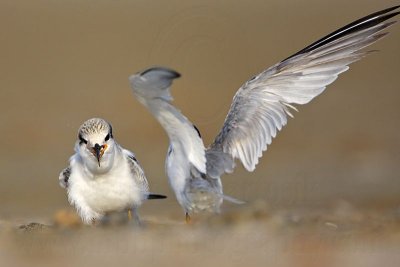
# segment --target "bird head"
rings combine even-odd
[[[78,134],[78,140],[76,146],[76,150],[82,157],[86,165],[91,169],[101,169],[110,167],[112,163],[113,159],[113,154],[115,146],[115,140],[113,139],[112,126],[106,121],[102,119],[98,118],[93,118],[84,122],[79,129]]]

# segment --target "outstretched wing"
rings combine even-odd
[[[68,183],[71,172],[71,168],[69,165],[68,167],[62,170],[59,176],[59,182],[60,186],[64,188],[68,188]]]
[[[369,52],[361,50],[388,34],[381,32],[396,22],[385,22],[400,13],[400,12],[392,12],[400,6],[396,6],[370,15],[354,22],[332,33],[277,64],[264,71],[247,82],[237,91],[222,129],[208,150],[208,159],[217,152],[222,152],[223,158],[215,158],[207,163],[207,168],[212,171],[214,176],[233,170],[233,160],[238,157],[248,171],[253,171],[260,157],[277,133],[287,122],[287,115],[291,116],[291,109],[297,110],[293,105],[307,103],[324,91],[325,88],[337,78],[339,74],[349,69],[348,65],[364,57]],[[226,159],[227,155],[231,157],[231,162]]]

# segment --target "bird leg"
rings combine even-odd
[[[128,209],[128,220],[131,221],[133,219],[134,220],[136,224],[140,226],[141,225],[141,221],[136,209],[137,208],[132,208],[134,209]]]
[[[186,212],[185,215],[185,220],[187,224],[190,224],[191,222],[191,218],[188,212]]]

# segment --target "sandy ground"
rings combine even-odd
[[[218,1],[127,1],[85,0],[64,2],[51,0],[1,0],[0,5],[0,95],[2,102],[0,109],[0,266],[36,266],[120,265],[130,263],[135,266],[155,265],[172,266],[183,265],[256,266],[398,266],[400,251],[399,217],[400,201],[399,75],[400,63],[400,26],[395,24],[388,37],[371,47],[380,51],[355,64],[311,104],[303,106],[268,148],[254,173],[248,173],[239,165],[234,173],[223,177],[225,193],[248,202],[240,207],[225,205],[221,216],[199,216],[191,226],[184,225],[182,212],[169,188],[164,172],[164,163],[168,141],[162,129],[146,110],[132,97],[128,82],[129,75],[151,65],[165,65],[178,70],[182,75],[172,89],[176,104],[200,129],[207,145],[211,142],[220,128],[235,92],[247,79],[326,34],[362,16],[399,3],[391,0],[321,1]],[[69,207],[64,190],[58,186],[58,173],[68,164],[79,125],[89,117],[102,117],[113,123],[116,140],[125,147],[135,152],[147,175],[152,191],[168,195],[168,200],[145,203],[140,211],[145,226],[113,224],[101,227],[63,228],[54,224],[54,216]]]
[[[154,216],[145,218],[140,226],[133,223],[113,223],[97,227],[75,225],[71,228],[60,225],[46,225],[30,223],[16,228],[2,223],[2,243],[0,254],[3,266],[104,266],[130,264],[137,266],[260,266],[380,266],[398,266],[400,259],[400,212],[392,210],[358,209],[345,202],[340,202],[330,209],[309,211],[301,210],[289,210],[271,211],[264,202],[260,201],[215,216],[197,217],[189,226],[181,221]]]

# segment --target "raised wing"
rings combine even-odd
[[[237,92],[221,130],[208,150],[208,155],[219,151],[224,153],[224,158],[216,158],[207,163],[207,168],[212,171],[214,176],[231,171],[234,166],[226,160],[226,155],[230,156],[232,161],[238,157],[248,171],[253,171],[260,157],[277,133],[287,122],[287,115],[291,116],[290,109],[297,109],[292,105],[299,104],[306,104],[325,90],[326,86],[333,82],[339,74],[349,69],[348,65],[360,59],[369,53],[363,49],[386,35],[383,30],[396,22],[385,22],[400,13],[394,12],[399,6],[380,11],[358,20],[330,34],[298,52],[292,56],[269,68],[245,83]]]
[[[133,75],[129,78],[133,92],[139,102],[146,106],[159,122],[166,132],[170,140],[173,150],[176,150],[178,155],[182,155],[187,159],[188,163],[197,169],[201,173],[206,173],[206,166],[205,147],[197,129],[194,126],[180,111],[171,104],[173,99],[170,93],[170,87],[173,80],[180,77],[180,74],[173,70],[163,67],[154,67]]]

